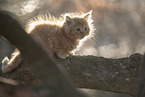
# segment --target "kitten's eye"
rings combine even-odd
[[[80,28],[78,28],[75,30],[79,32],[80,30]]]
[[[87,27],[85,27],[85,31],[87,31]]]

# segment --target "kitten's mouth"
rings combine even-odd
[[[77,39],[81,39],[84,38],[84,34],[83,36],[78,36]]]

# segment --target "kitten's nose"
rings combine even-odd
[[[81,33],[81,38],[82,38],[86,35],[82,32],[79,32]]]
[[[79,32],[83,35],[81,36],[85,36],[85,33],[83,32]]]
[[[81,31],[79,32],[83,35],[85,34]]]

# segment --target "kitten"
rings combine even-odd
[[[76,51],[81,46],[84,41],[93,36],[94,27],[92,23],[93,22],[91,14],[93,12],[91,11],[87,13],[80,13],[82,14],[76,13],[67,13],[63,15],[62,14],[62,18],[57,19],[51,16],[51,15],[44,17],[46,16],[39,16],[30,20],[27,25],[26,27],[26,31],[34,40],[38,42],[47,53],[52,57],[54,57],[55,54],[58,58],[64,59],[67,57],[69,57],[69,54]],[[10,60],[6,57],[3,59],[2,64],[2,69],[3,73],[9,72],[19,66],[19,65],[23,60],[19,51],[17,48]]]

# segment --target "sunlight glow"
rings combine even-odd
[[[21,9],[22,15],[24,15],[31,12],[35,10],[39,3],[38,0],[28,0],[30,1],[26,1],[22,3],[22,8]]]
[[[119,56],[123,57],[124,55],[124,57],[131,54],[131,51],[128,45],[129,43],[125,41],[124,42],[120,42],[119,45],[113,44],[111,44],[103,46],[98,47],[97,51],[99,52],[98,55],[100,55],[104,57],[111,58],[117,58],[118,57],[119,59]]]

